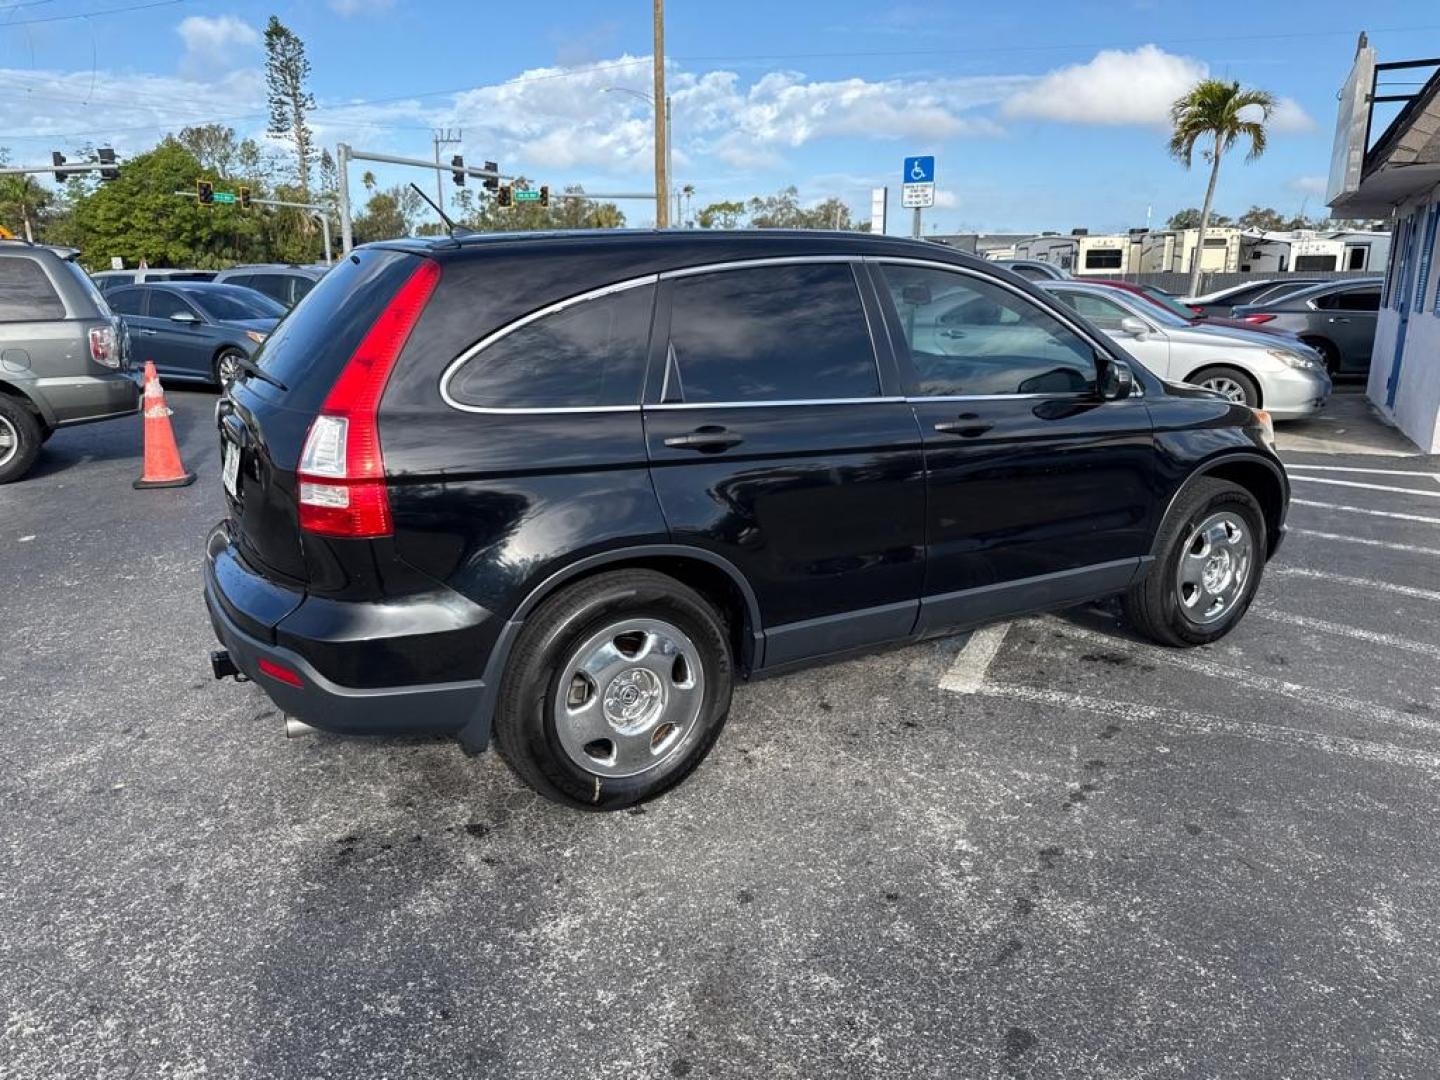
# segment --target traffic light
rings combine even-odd
[[[549,189],[548,185],[542,185],[539,189],[539,205],[542,207],[549,207]]]
[[[242,185],[238,190],[238,198],[239,204],[242,209],[249,209],[251,206],[251,188]]]
[[[67,179],[67,174],[58,168],[66,163],[66,157],[61,153],[57,151],[52,151],[52,165],[57,167],[54,176],[56,181],[63,184]]]
[[[214,186],[212,181],[204,180],[199,180],[197,183],[197,191],[199,202],[203,204],[213,204],[214,200]]]
[[[103,147],[97,149],[98,162],[104,167],[100,170],[100,177],[103,182],[118,179],[119,173],[116,167],[116,155],[113,148]]]
[[[466,177],[463,156],[459,155],[454,155],[451,161],[452,169],[456,170],[452,174],[452,178],[456,186],[464,187]]]
[[[499,180],[497,176],[490,176],[483,179],[483,186],[492,191],[498,189],[499,185]],[[498,172],[498,164],[493,161],[485,161],[483,164],[485,171],[493,173]]]
[[[496,199],[497,206],[505,208],[512,206],[512,189],[510,185],[504,185],[498,187]]]

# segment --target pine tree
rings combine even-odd
[[[314,155],[313,136],[307,122],[308,112],[315,108],[315,101],[307,86],[311,68],[302,40],[272,15],[265,32],[267,96],[270,114],[269,134],[289,138],[295,148],[298,184],[303,201],[310,202],[310,182],[311,166]]]

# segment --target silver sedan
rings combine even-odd
[[[1328,400],[1332,387],[1322,356],[1298,340],[1234,329],[1191,324],[1126,291],[1103,285],[1053,281],[1039,286],[1076,311],[1162,379],[1198,385],[1255,408],[1264,407],[1275,420],[1303,418],[1317,413]]]

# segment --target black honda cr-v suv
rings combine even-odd
[[[694,769],[721,732],[735,679],[1118,594],[1137,628],[1176,647],[1215,641],[1242,617],[1282,533],[1289,490],[1265,414],[1152,376],[1067,308],[1008,272],[937,246],[889,238],[822,233],[620,232],[476,237],[371,244],[346,257],[284,321],[218,409],[229,514],[209,538],[205,596],[221,644],[215,670],[254,678],[285,713],[315,727],[350,733],[452,732],[472,752],[492,740],[523,779],[548,796],[581,806],[619,807],[662,791]]]

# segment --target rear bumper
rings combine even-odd
[[[375,735],[466,734],[467,749],[481,750],[488,735],[490,695],[483,679],[373,687],[343,686],[323,674],[305,655],[307,641],[287,632],[284,645],[266,639],[278,615],[282,622],[303,610],[306,600],[294,593],[295,605],[278,605],[277,588],[247,570],[236,557],[219,529],[211,538],[205,566],[205,599],[215,634],[237,669],[260,686],[282,712],[316,728],[337,733]],[[293,685],[261,670],[261,660],[268,660],[293,674],[300,685]],[[243,574],[254,579],[255,588],[236,587]],[[333,646],[332,642],[316,641],[312,643],[318,651]],[[221,581],[231,582],[227,593]],[[217,573],[217,560],[225,569]]]

